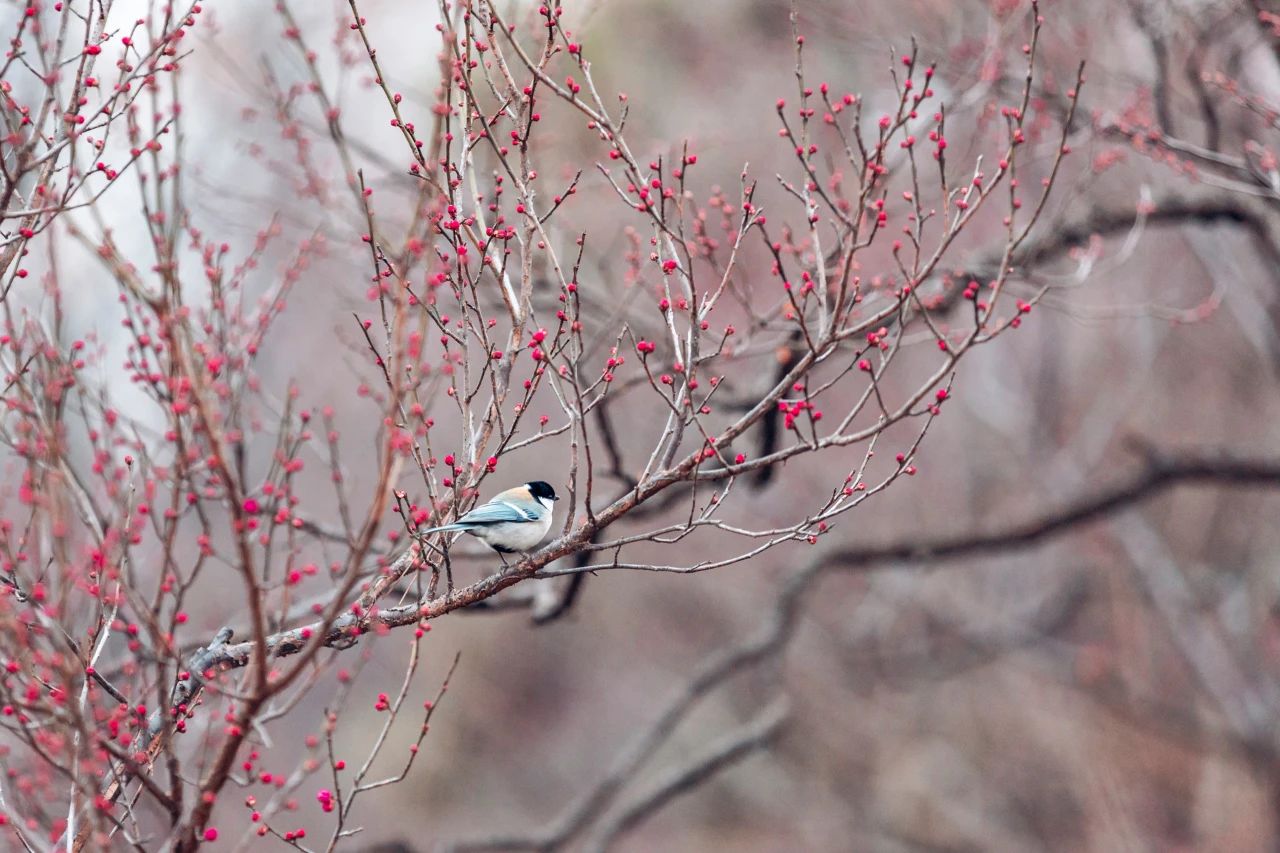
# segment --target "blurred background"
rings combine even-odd
[[[483,842],[497,848],[660,850],[1276,850],[1280,731],[1280,495],[1207,485],[1171,490],[1039,544],[943,562],[881,563],[795,582],[814,552],[797,544],[703,575],[606,572],[587,577],[569,609],[543,625],[524,610],[452,614],[433,625],[412,693],[415,704],[433,695],[456,652],[462,657],[408,780],[359,800],[351,849],[424,850]],[[1087,85],[1069,141],[1074,153],[1037,229],[1027,274],[1056,287],[1019,329],[964,359],[947,409],[922,444],[917,471],[841,521],[833,541],[891,544],[1001,527],[1051,511],[1141,465],[1144,446],[1173,455],[1192,447],[1274,455],[1280,445],[1280,187],[1273,154],[1280,89],[1280,21],[1263,0],[1046,0],[1041,70],[1032,110],[1056,127],[1078,61],[1087,60]],[[348,319],[363,309],[368,255],[354,237],[363,230],[307,86],[308,71],[270,3],[216,3],[184,77],[189,205],[201,228],[244,246],[275,215],[288,241],[323,233],[329,246],[304,272],[260,359],[269,388],[301,380],[305,403],[334,405],[354,494],[374,475],[359,438],[378,409],[354,390],[371,379]],[[788,145],[777,137],[776,99],[796,97],[791,8],[779,0],[602,0],[564,4],[570,28],[585,42],[600,91],[628,94],[630,141],[647,155],[696,150],[699,186],[736,190],[744,163],[760,178],[764,207],[782,200],[771,176],[796,171]],[[797,0],[808,81],[860,94],[870,117],[890,109],[892,48],[936,62],[955,162],[993,148],[999,107],[1018,95],[1029,5],[1019,0]],[[292,13],[315,50],[385,218],[407,217],[411,188],[401,141],[343,24],[346,3],[296,3]],[[592,232],[588,267],[606,300],[623,276],[627,221],[594,165],[604,152],[576,117],[550,106],[540,139],[550,185],[586,170],[563,225],[608,222]],[[388,76],[424,124],[439,81],[437,13],[427,5],[367,0],[360,5]],[[392,634],[344,654],[358,681],[338,735],[338,755],[360,761],[381,721],[370,697],[399,687],[407,645]],[[798,459],[761,486],[737,491],[728,516],[783,524],[826,483],[823,461]],[[322,683],[264,755],[263,768],[295,766],[332,690]],[[695,677],[755,639],[767,645],[683,706]],[[206,636],[234,615],[235,599],[214,593],[207,612],[192,615],[190,638]],[[639,411],[620,429],[622,452],[638,467],[652,438]],[[67,308],[86,327],[115,310],[106,288]],[[975,263],[1001,237],[997,226],[967,239],[954,263]],[[504,462],[503,480],[541,475],[550,456]],[[380,762],[394,769],[417,732],[407,719]],[[743,731],[760,736],[718,762],[702,759]],[[312,793],[299,797],[299,825],[324,825]],[[120,223],[115,238],[143,255],[146,233]],[[711,539],[686,545],[681,563],[718,554]],[[533,4],[511,3],[510,20],[528,21]],[[263,270],[285,264],[285,248],[266,252]],[[666,796],[645,798],[700,765]],[[488,565],[462,563],[464,581]]]

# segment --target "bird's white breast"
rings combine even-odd
[[[533,550],[546,536],[551,526],[552,516],[550,511],[537,521],[523,522],[504,522],[468,531],[487,544],[497,544],[509,550],[525,552]]]

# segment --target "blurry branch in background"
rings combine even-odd
[[[1240,226],[1257,238],[1267,260],[1280,263],[1280,244],[1262,213],[1245,199],[1213,196],[1187,197],[1170,195],[1151,200],[1143,200],[1128,208],[1092,207],[1084,217],[1076,219],[1064,219],[1029,242],[1019,260],[1020,265],[1033,268],[1067,252],[1074,248],[1087,246],[1092,239],[1126,234],[1144,226],[1191,226],[1221,223]]]
[[[1280,7],[1269,0],[1250,0],[1204,13],[1148,0],[1130,0],[1130,15],[1157,59],[1150,82],[1153,117],[1134,110],[1095,116],[1097,137],[1125,145],[1185,177],[1187,183],[1198,185],[1196,200],[1169,199],[1152,204],[1150,216],[1169,220],[1210,221],[1219,217],[1242,225],[1251,231],[1264,259],[1274,268],[1280,255],[1280,168],[1275,153],[1278,126],[1275,120],[1280,102],[1267,88],[1251,89],[1238,70],[1246,52],[1259,35],[1273,47],[1267,64],[1272,75],[1280,71]],[[1209,68],[1210,53],[1226,54],[1217,68]],[[1059,93],[1042,92],[1045,97],[1064,103]],[[1248,26],[1241,39],[1240,23]]]
[[[1128,206],[1093,204],[1082,215],[1058,217],[1027,240],[1011,262],[1010,283],[1039,285],[1065,277],[1067,286],[1081,284],[1103,271],[1097,262],[1102,240],[1124,237],[1123,249],[1111,261],[1112,268],[1124,262],[1137,246],[1148,227],[1202,227],[1220,224],[1237,227],[1248,233],[1262,261],[1280,269],[1280,224],[1272,220],[1264,203],[1239,194],[1209,194],[1201,192],[1189,197],[1171,192],[1154,199],[1144,190],[1140,198]],[[996,275],[1001,258],[999,251],[989,251],[979,254],[962,269],[952,270],[940,278],[944,287],[931,308],[940,313],[950,312],[963,302],[965,280],[985,281]],[[1196,309],[1180,310],[1150,303],[1139,308],[1141,315],[1190,322],[1201,318]],[[773,452],[781,418],[773,417],[762,429],[760,452]],[[1051,275],[1051,268],[1065,257],[1072,259],[1075,268],[1063,276]],[[1051,292],[1042,300],[1050,309],[1064,309],[1068,300]],[[775,472],[768,468],[757,473],[756,485],[767,484]],[[1071,303],[1069,310],[1077,314],[1087,309]],[[1280,332],[1280,313],[1275,314],[1273,326]],[[1274,347],[1273,355],[1280,358],[1280,342]]]
[[[1273,0],[1247,0],[1249,6],[1253,12],[1254,23],[1259,34],[1263,36],[1272,47],[1277,62],[1280,63],[1280,29],[1277,25],[1280,21],[1280,5]]]
[[[828,559],[844,568],[871,568],[887,563],[931,564],[936,561],[1027,547],[1085,524],[1103,519],[1179,485],[1260,488],[1280,488],[1280,457],[1249,456],[1222,450],[1181,450],[1169,452],[1137,444],[1144,461],[1135,472],[1113,484],[1089,491],[1063,506],[1044,512],[1029,519],[985,530],[947,535],[925,535],[894,543],[846,546],[833,551]]]
[[[676,763],[645,789],[621,804],[614,814],[607,815],[585,841],[584,850],[600,853],[608,849],[618,837],[633,829],[680,795],[690,792],[719,772],[757,750],[766,748],[777,736],[787,717],[787,703],[780,698],[747,723],[708,739],[709,745],[693,756]]]

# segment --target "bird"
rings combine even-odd
[[[499,554],[506,565],[506,554],[531,551],[544,539],[551,527],[553,503],[559,499],[551,485],[544,481],[535,480],[499,493],[482,505],[475,507],[452,523],[419,531],[418,536],[425,536],[436,532],[463,531],[474,536]]]

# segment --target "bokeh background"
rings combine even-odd
[[[1205,486],[1175,490],[1033,547],[940,563],[884,564],[822,576],[800,595],[785,644],[704,695],[599,813],[557,850],[592,847],[599,827],[706,749],[783,698],[788,714],[771,739],[693,784],[612,839],[617,850],[1275,850],[1280,734],[1279,497],[1272,493]],[[1280,104],[1275,22],[1262,0],[1047,0],[1038,110],[1057,119],[1077,61],[1086,59],[1088,82],[1070,142],[1075,152],[1035,235],[1048,246],[1034,273],[1057,287],[1021,328],[962,362],[949,409],[927,435],[917,472],[841,521],[834,540],[893,543],[988,528],[1046,513],[1141,463],[1141,447],[1275,453],[1279,445],[1280,195],[1192,155],[1206,152],[1266,175],[1275,114],[1246,109],[1230,88]],[[428,850],[481,838],[542,838],[642,739],[708,661],[768,628],[783,589],[811,554],[798,544],[722,570],[689,576],[618,572],[588,576],[567,614],[540,625],[523,610],[453,614],[433,625],[413,701],[432,696],[456,652],[462,659],[408,780],[361,799],[350,849]],[[245,246],[273,215],[290,238],[325,233],[329,250],[306,270],[261,359],[269,388],[299,381],[305,401],[334,405],[354,495],[374,473],[358,439],[378,410],[356,391],[370,377],[348,319],[364,302],[367,256],[355,236],[363,230],[306,88],[306,70],[269,3],[212,3],[184,79],[189,203],[202,228]],[[687,139],[700,158],[699,182],[734,188],[745,163],[761,178],[766,207],[781,200],[771,176],[794,168],[772,105],[795,92],[791,7],[780,0],[601,0],[564,4],[603,91],[628,93],[630,140],[667,155]],[[809,80],[861,94],[871,116],[891,105],[891,48],[936,62],[956,159],[983,151],[999,127],[994,113],[1017,94],[1029,4],[1015,0],[796,0]],[[410,198],[401,142],[341,21],[347,4],[297,2],[293,11],[315,50],[387,219]],[[608,299],[628,248],[615,201],[593,166],[603,152],[578,119],[549,107],[541,148],[559,178],[586,169],[567,223],[609,222],[617,231],[591,234],[597,288]],[[424,117],[438,85],[438,12],[425,3],[361,3],[388,77]],[[380,722],[370,697],[400,685],[406,645],[390,635],[343,654],[358,681],[338,734],[339,753],[359,761]],[[826,483],[823,461],[796,461],[762,487],[737,491],[730,516],[783,524]],[[263,766],[294,767],[333,687],[321,684],[276,738]],[[203,637],[236,616],[234,590],[211,590],[207,611],[193,614],[189,636]],[[68,311],[85,327],[112,317],[113,291],[90,288]],[[503,477],[555,476],[554,451],[504,462]],[[638,466],[651,439],[640,410],[621,426],[621,445]],[[394,768],[415,731],[406,719],[383,762]],[[120,221],[115,238],[144,255],[145,233]],[[692,541],[678,557],[689,564],[716,552],[716,541]],[[957,263],[991,248],[992,230],[960,246]],[[1175,152],[1143,140],[1157,127],[1191,147]],[[301,797],[298,824],[324,825],[310,795]],[[306,190],[305,158],[332,183]],[[525,21],[533,5],[512,2],[511,19]],[[462,564],[463,578],[477,577],[484,564]]]

